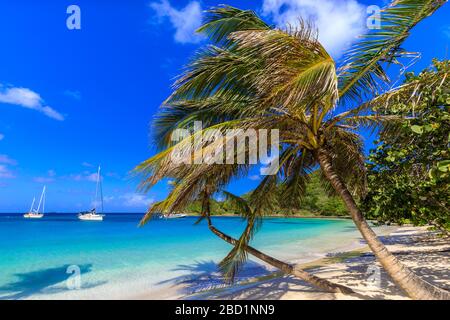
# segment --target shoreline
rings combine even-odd
[[[264,218],[294,218],[315,219],[336,219],[351,220],[351,216],[322,216],[314,215],[310,216],[306,215],[298,215],[295,214],[291,215],[264,215],[263,219]],[[219,215],[211,215],[211,218],[220,217],[231,217],[240,218],[241,216],[237,214],[223,214]],[[195,213],[185,213],[187,216],[192,217],[199,217],[202,215]]]
[[[306,271],[337,283],[345,285],[353,289],[356,294],[350,295],[324,292],[306,283],[291,276],[285,275],[280,272],[274,273],[272,277],[263,277],[245,284],[240,284],[220,291],[203,293],[186,297],[186,299],[272,299],[270,289],[276,285],[288,283],[288,288],[277,299],[294,299],[298,300],[309,299],[339,299],[347,300],[358,299],[394,299],[405,300],[410,299],[395,286],[376,260],[367,244],[359,248],[334,254],[329,254],[325,257],[312,261],[295,264],[300,268]],[[419,274],[431,280],[434,284],[449,290],[450,286],[450,272],[448,266],[448,262],[450,258],[450,242],[446,239],[436,237],[436,233],[426,230],[429,227],[401,227],[387,235],[379,235],[390,251],[401,258],[402,262]],[[266,295],[253,296],[256,288]],[[380,283],[372,283],[373,278]]]
[[[324,292],[292,276],[286,275],[275,269],[267,275],[250,277],[243,281],[230,286],[212,286],[208,289],[184,295],[185,286],[178,284],[168,288],[159,290],[159,298],[154,292],[134,297],[136,299],[173,299],[194,300],[217,299],[231,300],[236,299],[243,300],[250,299],[255,300],[274,299],[278,300],[291,299],[301,300],[306,299],[322,300],[335,299],[408,299],[391,281],[385,272],[379,266],[366,243],[353,243],[348,250],[339,250],[335,252],[329,252],[320,258],[293,264],[304,270],[331,281],[348,286],[356,292],[352,295],[347,295]],[[426,267],[424,275],[444,273],[435,278],[443,280],[436,285],[450,289],[450,273],[448,269],[448,260],[450,256],[450,243],[445,239],[435,237],[435,233],[427,230],[428,227],[399,226],[394,231],[378,234],[383,241],[394,254],[399,256],[404,263],[421,275]],[[379,285],[371,283],[371,275],[379,275]],[[425,261],[414,261],[416,259]],[[297,261],[302,261],[301,257]]]

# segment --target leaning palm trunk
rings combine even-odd
[[[326,151],[320,150],[318,154],[318,158],[322,171],[333,187],[343,200],[352,217],[353,221],[380,263],[395,283],[405,291],[409,297],[413,299],[440,300],[450,300],[450,292],[435,286],[423,280],[416,275],[408,268],[404,265],[391,253],[387,249],[367,223],[342,179],[338,176],[334,170],[329,156]]]
[[[252,247],[247,245],[245,249],[248,253],[263,261],[287,274],[292,275],[313,285],[321,289],[329,292],[338,293],[351,294],[355,292],[347,287],[337,284],[331,282],[313,275],[301,269],[294,266],[281,261],[277,259],[267,255],[260,251]],[[216,235],[233,246],[237,244],[237,240],[226,234],[222,232],[213,226],[209,217],[207,217],[209,229]]]

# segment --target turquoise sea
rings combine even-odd
[[[174,295],[169,289],[182,282],[186,290],[177,294],[184,295],[202,290],[209,286],[220,285],[220,277],[215,264],[226,255],[231,247],[211,233],[204,222],[195,226],[196,217],[176,219],[155,219],[143,227],[137,227],[142,214],[108,214],[103,222],[78,221],[75,214],[48,214],[41,220],[24,219],[21,215],[0,214],[0,299],[51,299],[55,298],[84,299],[157,297],[166,298]],[[292,218],[265,218],[262,228],[257,234],[252,244],[259,249],[287,261],[307,261],[322,257],[328,252],[347,250],[361,242],[351,220]],[[236,237],[245,225],[240,218],[228,217],[213,218],[215,226]],[[256,260],[248,263],[239,279],[267,273],[271,270]],[[73,276],[79,274],[75,283]]]

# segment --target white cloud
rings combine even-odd
[[[64,121],[64,116],[52,108],[48,106],[46,106],[44,101],[39,94],[27,88],[15,87],[9,87],[5,88],[0,85],[0,103],[16,105],[26,108],[35,110],[40,112],[51,118],[61,121]]]
[[[118,173],[114,172],[107,172],[105,175],[108,177],[117,179],[121,179],[121,177]]]
[[[51,183],[55,181],[56,173],[54,170],[48,170],[47,172],[47,176],[36,177],[32,180],[38,183]]]
[[[0,133],[0,141],[4,139],[5,136],[3,136],[5,135]]]
[[[0,154],[0,178],[9,179],[15,178],[15,176],[12,171],[8,168],[8,165],[17,165],[17,161],[9,157],[8,155]]]
[[[96,182],[98,178],[98,174],[97,173],[93,173],[88,175],[84,178],[88,181],[95,182]]]
[[[0,164],[0,178],[10,179],[15,178],[14,174],[10,171],[6,165],[4,165]]]
[[[107,203],[112,201],[116,198],[113,196],[105,196],[103,200],[104,200],[105,203]]]
[[[164,21],[164,18],[168,18],[175,30],[174,39],[176,42],[183,43],[197,43],[204,38],[200,35],[195,33],[195,30],[202,24],[202,10],[199,1],[191,1],[183,8],[179,10],[171,6],[170,2],[167,0],[162,0],[159,2],[153,2],[149,5],[155,12],[160,22]]]
[[[97,180],[98,174],[96,173],[91,173],[87,171],[84,172],[79,174],[72,174],[69,176],[72,180],[77,181],[85,181],[96,182]]]
[[[0,154],[0,163],[11,165],[16,165],[17,163],[17,161],[9,157],[8,155]]]
[[[94,167],[94,165],[87,162],[83,162],[82,165],[82,166],[89,167]]]
[[[128,193],[120,197],[124,200],[124,201],[123,205],[127,207],[147,207],[153,203],[154,199],[146,196],[142,194],[132,193]]]
[[[50,183],[55,181],[55,179],[51,177],[36,177],[32,180],[35,182],[40,183]]]
[[[355,0],[324,0],[320,1],[314,0],[264,0],[262,8],[263,15],[270,17],[278,27],[284,27],[288,24],[294,25],[298,24],[299,18],[312,21],[319,30],[319,39],[324,46],[334,57],[338,57],[348,48],[358,35],[362,34],[365,30],[366,8]]]
[[[81,100],[82,97],[80,92],[75,90],[65,90],[64,93],[65,95],[70,97],[76,100]]]

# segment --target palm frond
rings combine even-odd
[[[262,96],[263,104],[294,108],[309,106],[320,100],[326,98],[333,107],[338,95],[337,86],[337,79],[334,61],[317,39],[317,35],[313,26],[301,22],[298,28],[286,30],[249,30],[232,33],[229,37],[236,42],[239,53],[251,61],[259,60],[263,67],[256,75],[251,88],[258,92],[258,96]]]
[[[448,0],[395,0],[381,12],[381,19],[382,27],[379,29],[374,29],[362,37],[348,52],[345,56],[344,65],[338,70],[339,86],[339,94],[341,98],[360,99],[367,95],[371,95],[379,91],[380,84],[387,83],[389,79],[382,66],[382,63],[396,63],[400,57],[411,54],[404,51],[401,47],[405,39],[409,36],[411,29],[442,6]]]
[[[396,126],[404,121],[405,117],[397,115],[384,115],[374,114],[372,115],[365,115],[349,117],[343,119],[338,126],[345,125],[350,126],[348,127],[353,129],[362,128],[366,128],[372,130],[372,133],[375,129],[386,128],[389,126]]]
[[[262,68],[260,58],[253,56],[244,56],[235,49],[226,49],[213,46],[209,46],[197,53],[192,62],[188,64],[183,73],[176,81],[173,86],[173,92],[170,97],[166,99],[165,104],[170,104],[178,100],[190,100],[203,99],[213,95],[220,96],[224,99],[229,98],[231,94],[239,93],[242,97],[245,93],[249,94],[251,80],[259,73]]]
[[[149,208],[146,213],[141,220],[139,224],[139,226],[142,226],[152,219],[155,213],[159,213],[163,212],[165,205],[165,200],[157,202],[156,202],[152,204]]]
[[[331,158],[330,160],[335,171],[346,184],[350,191],[355,195],[363,195],[366,191],[366,172],[364,152],[362,139],[360,135],[352,131],[336,126],[326,132],[326,145],[324,146]],[[333,191],[326,185],[329,183],[325,182],[325,188],[329,191]]]
[[[247,223],[245,228],[243,232],[238,240],[232,249],[228,254],[219,264],[219,266],[227,282],[233,282],[238,272],[247,260],[248,256],[247,252],[245,248],[249,243],[257,230],[258,225],[257,221],[258,221],[257,217],[254,214],[247,217]]]
[[[223,191],[224,195],[225,195],[227,200],[231,202],[231,203],[238,211],[240,215],[246,218],[251,216],[252,215],[252,211],[248,202],[248,201],[234,194],[227,191]]]
[[[392,89],[380,95],[356,108],[355,111],[362,112],[368,110],[372,110],[381,113],[389,113],[399,110],[394,110],[400,105],[405,106],[409,106],[409,108],[418,110],[425,96],[423,93],[430,90],[432,98],[441,88],[446,88],[450,87],[450,74],[445,70],[437,70],[436,72],[427,74],[425,78],[410,81],[398,87]]]
[[[290,160],[286,164],[284,171],[285,180],[281,183],[281,198],[280,203],[282,203],[283,207],[294,208],[300,208],[301,206],[302,200],[305,194],[307,184],[310,180],[310,174],[315,161],[311,153],[307,149],[302,149],[300,155],[296,154],[292,156]]]
[[[164,105],[155,118],[152,124],[152,131],[156,141],[154,142],[161,148],[165,148],[172,145],[171,136],[175,129],[190,129],[195,121],[201,121],[203,127],[208,127],[234,119],[238,119],[263,114],[265,110],[253,100],[237,94],[233,97],[225,98],[214,95],[211,97],[199,100],[181,100],[172,102],[170,105]]]
[[[271,27],[258,17],[255,12],[248,10],[243,10],[225,5],[214,7],[206,11],[206,16],[204,24],[196,31],[205,34],[213,41],[217,43],[222,43],[229,44],[228,36],[234,32],[244,30],[267,30]]]

